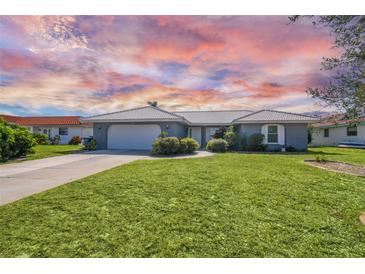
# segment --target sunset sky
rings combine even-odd
[[[310,19],[291,24],[286,16],[95,16],[42,16],[0,16],[0,113],[23,115],[90,115],[143,106],[150,100],[156,100],[163,109],[170,110],[211,109],[242,109],[257,110],[265,108],[298,112],[307,112],[321,109],[305,92],[306,87],[317,87],[326,83],[329,78],[320,68],[321,57],[336,55],[331,37],[326,29],[311,24]]]

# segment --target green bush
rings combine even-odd
[[[239,142],[239,150],[245,151],[248,150],[248,139],[246,135],[244,135],[240,137]]]
[[[60,137],[59,135],[55,135],[55,136],[49,139],[50,144],[53,145],[58,145],[60,141]]]
[[[230,126],[227,131],[225,131],[224,135],[224,139],[228,144],[228,149],[231,150],[238,150],[239,148],[239,137],[235,130],[233,126]]]
[[[76,145],[81,144],[82,140],[80,136],[73,136],[69,142],[67,143],[70,145]]]
[[[180,141],[180,145],[179,152],[182,153],[186,153],[190,154],[199,149],[199,145],[197,141],[195,139],[186,137],[187,138],[182,138]]]
[[[33,133],[32,134],[32,135],[38,145],[44,145],[48,144],[48,135],[35,132]]]
[[[158,137],[159,138],[163,138],[168,137],[168,132],[165,131],[161,131]]]
[[[13,124],[8,123],[2,119],[0,119],[0,161],[7,161],[8,159],[20,157],[25,156],[29,153],[34,152],[33,147],[37,144],[34,138],[27,128]]]
[[[286,147],[285,151],[286,150],[288,152],[295,152],[298,150],[296,148],[290,145],[291,146]]]
[[[319,163],[326,163],[328,161],[326,157],[327,156],[321,155],[316,155],[315,157],[315,161]]]
[[[226,140],[220,138],[218,139],[212,139],[207,143],[206,150],[208,150],[214,152],[226,152],[228,148],[228,144]]]
[[[162,138],[157,138],[153,144],[151,153],[154,154],[169,155],[178,153],[180,148],[180,143],[177,137],[166,137]]]
[[[96,150],[97,146],[97,142],[96,140],[92,138],[93,139],[91,139],[85,144],[84,149],[87,150],[91,151]]]
[[[247,146],[248,150],[253,151],[263,151],[267,148],[266,147],[263,143],[264,139],[264,135],[259,133],[257,133],[250,136],[249,137],[247,141]]]

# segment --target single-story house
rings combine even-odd
[[[314,146],[336,146],[343,142],[347,142],[360,143],[365,144],[365,116],[355,119],[349,120],[344,118],[340,116],[335,116],[333,117],[325,118],[320,122],[313,125],[312,140],[311,144]]]
[[[70,141],[72,137],[76,136],[80,136],[82,138],[92,137],[93,133],[93,127],[92,123],[80,122],[80,116],[48,116],[26,117],[7,115],[0,115],[4,120],[13,123],[26,127],[32,132],[40,133],[48,135],[49,138],[53,138],[54,136],[59,135],[60,137],[60,144],[66,144]]]
[[[180,138],[188,136],[196,139],[203,149],[207,143],[215,134],[220,128],[232,125],[236,125],[240,135],[245,135],[249,136],[255,133],[262,133],[265,137],[265,142],[269,150],[280,150],[285,147],[292,146],[299,150],[307,150],[307,124],[317,122],[317,119],[309,116],[292,113],[270,110],[251,111],[243,110],[201,111],[188,111],[170,112],[157,107],[149,106],[137,108],[83,118],[82,121],[87,122],[92,122],[94,125],[94,138],[97,142],[97,149],[134,149],[147,150],[151,149],[152,144],[162,131],[166,131],[169,136],[174,136]]]

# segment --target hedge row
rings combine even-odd
[[[157,155],[167,155],[180,154],[178,153],[185,154],[190,154],[197,150],[199,147],[199,143],[198,145],[197,141],[192,138],[182,138],[180,141],[178,138],[174,137],[161,137],[157,139],[156,139],[152,147],[152,152],[150,153]]]
[[[7,122],[0,118],[0,161],[6,161],[12,158],[17,158],[28,154],[34,152],[33,148],[36,144],[36,140],[27,128],[13,124]]]

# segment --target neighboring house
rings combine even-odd
[[[70,141],[72,137],[76,136],[80,136],[82,138],[91,137],[93,134],[93,128],[92,123],[87,123],[81,122],[79,116],[51,116],[25,117],[6,115],[0,115],[6,121],[27,127],[31,132],[35,132],[45,134],[52,138],[57,135],[61,136],[60,137],[60,144],[66,144]]]
[[[83,118],[82,121],[94,123],[94,137],[97,142],[98,149],[151,149],[153,141],[157,138],[161,131],[167,131],[169,136],[175,136],[179,138],[188,136],[197,140],[203,149],[206,144],[220,128],[232,125],[236,125],[240,135],[245,135],[249,136],[255,133],[261,133],[265,135],[265,144],[267,144],[269,150],[279,150],[285,147],[292,146],[299,150],[303,150],[307,149],[307,124],[319,121],[315,118],[303,115],[285,112],[270,110],[262,110],[255,112],[244,110],[210,111],[189,111],[169,112],[157,107],[148,106],[139,108],[131,109],[107,114],[92,116],[87,118]]]
[[[349,120],[343,119],[339,116],[335,116],[333,117],[327,118],[322,121],[318,123],[313,125],[312,140],[311,144],[314,146],[336,146],[343,142],[352,142],[361,143],[365,144],[365,116],[354,120]]]

